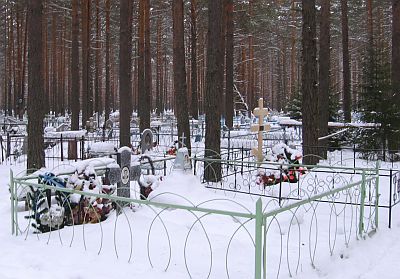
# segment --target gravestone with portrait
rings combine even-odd
[[[118,150],[117,157],[117,162],[121,170],[119,182],[118,180],[117,184],[117,195],[123,197],[130,197],[130,179],[131,157],[131,149],[128,147],[122,147]]]
[[[120,170],[113,170],[119,172],[119,177],[116,177],[117,183],[117,195],[120,197],[125,197],[130,198],[130,182],[132,179],[131,173],[135,173],[131,168],[131,148],[124,146],[126,147],[122,147],[118,150],[117,157],[117,162],[119,166]],[[117,212],[119,213],[121,208],[127,204],[123,202],[118,202],[119,206],[117,208]],[[139,177],[140,175],[140,166],[139,168]],[[111,183],[111,178],[110,181]]]
[[[152,151],[153,145],[153,132],[150,130],[152,129],[146,129],[142,132],[141,139],[141,153],[144,154],[147,152]]]

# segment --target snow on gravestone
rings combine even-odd
[[[116,163],[112,163],[107,165],[106,173],[105,176],[110,184],[111,185],[117,183],[117,184],[122,181],[122,175],[120,166]],[[137,165],[131,165],[129,171],[129,182],[132,181],[137,181],[140,177],[141,173],[141,169],[140,164],[135,164]],[[124,176],[125,180],[126,178],[126,173]]]
[[[174,163],[174,170],[187,170],[192,168],[191,163],[191,161],[189,157],[188,151],[189,150],[185,147],[178,149],[176,157]]]

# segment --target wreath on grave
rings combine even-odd
[[[140,199],[144,200],[147,199],[151,192],[156,189],[159,185],[159,181],[161,180],[162,182],[162,176],[156,176],[155,173],[155,169],[154,164],[152,160],[149,156],[145,155],[143,155],[140,159],[140,161],[147,160],[150,166],[151,174],[149,175],[143,175],[142,173],[138,180],[138,183],[140,187]]]
[[[52,190],[39,188],[35,189],[30,185],[30,192],[28,192],[28,202],[33,214],[24,217],[32,220],[32,226],[36,229],[35,233],[43,233],[63,228],[65,226],[76,225],[88,223],[97,223],[106,219],[113,208],[113,204],[110,199],[94,197],[75,193],[67,193],[59,190],[54,191],[55,203],[52,202]],[[91,193],[113,194],[115,188],[111,185],[105,185],[106,181],[99,178],[92,167],[87,167],[81,172],[76,172],[67,179],[62,179],[56,176],[52,173],[47,173],[40,175],[37,183],[62,188],[67,188],[81,191]]]
[[[284,143],[276,145],[272,148],[272,154],[267,156],[266,157],[268,161],[273,162],[279,163],[281,165],[277,168],[271,170],[259,169],[256,176],[256,184],[264,187],[278,184],[282,182],[297,183],[300,176],[306,173],[307,169],[299,165],[302,163],[300,163],[302,156],[297,150],[292,149]]]
[[[68,206],[70,210],[69,214],[66,214],[66,224],[73,225],[87,223],[97,223],[105,220],[113,207],[113,204],[110,199],[76,194],[71,194],[69,200],[69,204]],[[80,173],[76,172],[71,176],[68,179],[66,186],[68,188],[85,192],[99,194],[106,194],[110,195],[114,193],[115,187],[111,185],[106,185],[107,181],[106,179],[100,179],[96,174],[93,168],[88,166],[84,171]]]
[[[176,155],[178,148],[179,142],[177,139],[169,148],[166,152],[166,155],[176,156]]]
[[[28,203],[33,212],[31,215],[24,217],[28,219],[32,219],[32,226],[37,230],[34,232],[46,232],[64,227],[64,223],[65,209],[61,206],[68,197],[68,193],[67,195],[60,191],[55,191],[56,204],[52,204],[52,191],[49,189],[35,189],[30,185],[30,190],[27,194]],[[65,181],[57,177],[52,173],[39,174],[38,183],[40,184],[58,187],[65,188]]]

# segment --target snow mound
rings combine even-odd
[[[99,153],[111,153],[115,152],[115,146],[113,143],[105,142],[95,142],[97,143],[93,143],[90,147],[90,151],[92,152]]]

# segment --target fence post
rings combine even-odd
[[[340,148],[341,161],[341,165],[343,165],[343,149],[341,146]]]
[[[263,268],[263,279],[265,279],[267,278],[266,274],[267,264],[267,257],[266,252],[267,240],[266,242],[267,236],[267,221],[265,217],[263,220],[264,225],[263,230],[263,260],[262,264]]]
[[[61,132],[60,138],[61,152],[61,161],[65,160],[64,159],[63,144],[63,136]]]
[[[75,143],[75,155],[74,153],[75,162],[77,162],[78,156],[78,155],[77,151],[78,153],[77,148],[77,138],[75,137],[74,141],[75,141],[74,145]]]
[[[84,153],[85,145],[84,147],[85,138],[86,137],[82,136],[81,141],[81,160],[84,160]]]
[[[10,190],[11,212],[11,225],[12,235],[14,235],[15,231],[14,214],[15,209],[14,206],[14,183],[13,172],[11,168],[10,171]]]
[[[282,196],[282,181],[283,177],[282,172],[282,166],[280,166],[280,174],[279,189],[279,206],[281,206]]]
[[[356,148],[354,144],[353,147],[353,164],[354,172],[355,174],[356,162]]]
[[[227,161],[228,159],[227,168],[227,172],[229,168],[230,152],[230,136],[231,138],[230,134],[230,130],[228,127],[228,150]]]
[[[390,175],[389,198],[389,221],[388,219],[389,226],[387,227],[391,228],[391,221],[392,217],[391,219],[392,211],[392,195],[393,179],[393,171],[394,170],[390,169]]]
[[[6,159],[10,156],[11,150],[10,134],[8,133],[7,132],[7,137],[6,141],[7,140],[6,155]]]
[[[0,140],[1,154],[1,162],[5,161],[4,160],[3,145],[3,138],[4,137],[0,136]]]
[[[196,177],[196,172],[197,162],[196,158],[197,160],[197,155],[195,154],[194,158],[193,162],[194,160],[193,166],[194,164],[193,172],[194,170],[194,174]]]
[[[244,149],[242,144],[241,151],[241,175],[243,175],[243,167],[244,153]]]
[[[262,229],[263,223],[262,202],[261,198],[260,197],[256,203],[256,212],[255,239],[255,279],[261,279],[262,271],[262,236],[263,232]]]
[[[376,166],[376,172],[375,195],[375,226],[376,230],[378,228],[379,214],[379,166],[379,161],[377,161]]]
[[[166,166],[167,168],[166,163],[166,161],[165,159],[163,165],[164,171],[164,176],[166,176]],[[164,153],[164,159],[166,158],[166,156]]]
[[[363,169],[362,176],[361,189],[360,204],[359,229],[358,233],[360,238],[362,237],[364,229],[364,223],[363,221],[364,217],[364,213],[365,199],[366,193],[365,176],[365,172]]]

